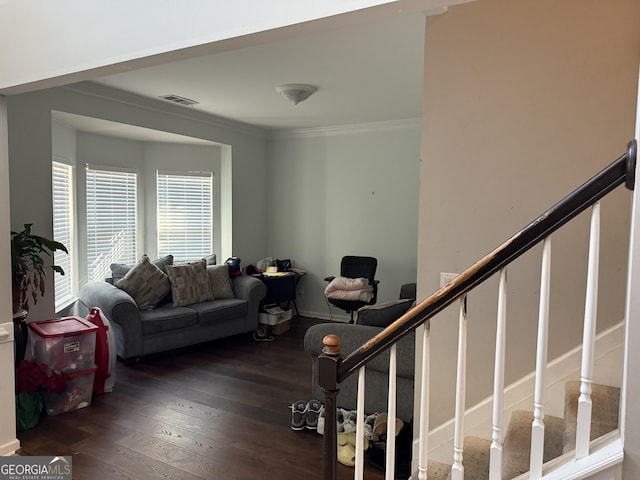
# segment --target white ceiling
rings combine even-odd
[[[141,69],[94,79],[97,83],[152,98],[168,94],[174,94],[200,102],[192,107],[186,107],[268,129],[282,129],[332,126],[419,118],[422,113],[422,81],[425,14],[417,13],[390,17],[381,21],[338,27],[297,37]],[[305,83],[317,87],[318,91],[307,100],[295,106],[276,92],[276,87],[286,83]],[[93,128],[85,125],[83,129]]]

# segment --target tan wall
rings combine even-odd
[[[640,16],[640,3],[636,0],[613,0],[605,4],[597,0],[484,0],[452,7],[443,15],[426,19],[424,114],[419,222],[418,279],[422,298],[438,287],[439,272],[461,272],[625,151],[627,141],[633,137],[640,37],[634,24]],[[549,360],[581,342],[589,218],[583,214],[569,227],[553,235],[551,316]],[[534,369],[541,250],[539,246],[509,269],[507,341],[507,384]],[[628,248],[630,192],[620,189],[602,202],[603,213],[598,330],[623,319],[626,253]],[[469,356],[467,407],[492,394],[497,285],[495,277],[469,297]],[[452,417],[457,333],[457,308],[450,307],[432,322],[433,347],[432,428]]]

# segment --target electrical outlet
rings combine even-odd
[[[451,281],[459,275],[458,273],[453,273],[441,272],[440,275],[440,287],[444,286],[445,285]]]

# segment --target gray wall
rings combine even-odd
[[[11,229],[18,229],[24,223],[33,223],[35,233],[52,236],[51,176],[52,142],[52,110],[57,110],[186,135],[221,143],[232,151],[231,170],[227,175],[233,183],[232,204],[233,238],[233,254],[245,258],[261,258],[266,255],[266,226],[267,210],[265,177],[267,169],[266,146],[266,135],[260,130],[207,116],[151,100],[120,94],[115,101],[109,98],[108,92],[98,95],[93,87],[89,95],[78,89],[60,88],[7,97],[9,123],[9,167],[11,187]],[[30,312],[31,318],[51,318],[54,309],[52,276],[48,276],[45,296]]]
[[[344,311],[329,307],[324,299],[325,276],[339,274],[340,258],[345,255],[370,255],[378,258],[379,302],[397,299],[401,284],[416,281],[417,232],[420,150],[420,127],[419,120],[386,124],[375,124],[322,130],[291,132],[287,135],[275,137],[271,142],[269,170],[266,179],[269,205],[268,228],[268,253],[275,258],[291,258],[294,266],[305,270],[307,274],[299,283],[298,307],[302,313],[321,318],[348,319]]]
[[[423,160],[420,177],[419,292],[424,296],[438,287],[439,271],[460,272],[623,153],[633,135],[640,41],[636,24],[640,14],[640,3],[635,0],[614,0],[604,9],[598,0],[484,0],[450,8],[445,15],[427,19],[426,31]],[[588,238],[588,217],[583,214],[569,227],[553,235],[549,360],[581,342]],[[534,369],[541,253],[540,246],[509,268],[509,285],[507,333],[507,384]],[[623,188],[602,202],[602,234],[598,330],[613,325],[623,319],[626,255],[628,250],[630,193]],[[469,341],[467,405],[473,405],[492,393],[498,279],[494,279],[469,297]],[[431,322],[435,384],[431,425],[436,426],[452,415],[457,331],[457,308],[451,307]]]
[[[130,166],[139,163],[147,170],[156,168],[149,159],[170,165],[180,147],[125,140],[78,132],[51,120],[51,110],[57,110],[196,137],[222,143],[223,147],[193,147],[192,153],[198,157],[197,164],[207,163],[211,149],[215,149],[214,169],[224,169],[226,154],[231,153],[232,170],[218,176],[232,183],[233,254],[241,257],[245,266],[266,257],[291,258],[296,266],[309,272],[300,284],[298,305],[303,314],[329,318],[330,313],[324,299],[325,276],[338,273],[340,258],[346,254],[374,255],[379,258],[380,302],[397,298],[400,284],[416,280],[417,223],[420,134],[419,121],[411,121],[281,133],[268,140],[265,133],[241,125],[222,128],[219,121],[190,115],[183,109],[125,95],[126,103],[109,99],[114,93],[105,89],[101,95],[86,94],[84,90],[60,88],[9,97],[10,137],[11,211],[12,228],[17,228],[26,222],[34,223],[37,233],[51,235],[51,157],[55,154],[81,165],[85,163]],[[50,318],[53,314],[53,291],[50,283],[43,299],[31,311],[31,318]],[[152,246],[154,218],[146,217],[147,243]],[[334,318],[346,318],[343,312],[334,310]]]

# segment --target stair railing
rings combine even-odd
[[[498,333],[496,349],[496,370],[494,386],[497,402],[494,406],[494,423],[492,427],[491,479],[499,479],[501,460],[501,402],[504,378],[504,326],[504,294],[506,282],[506,266],[545,239],[541,285],[538,346],[545,353],[539,353],[537,360],[537,374],[541,364],[546,364],[546,333],[548,317],[548,294],[543,291],[548,284],[549,238],[551,234],[588,208],[595,205],[592,221],[586,316],[595,316],[595,292],[588,290],[596,288],[598,242],[594,238],[599,227],[599,200],[624,183],[629,190],[634,188],[637,146],[634,139],[627,144],[627,151],[611,164],[452,280],[410,310],[385,329],[345,357],[340,350],[340,339],[333,334],[323,338],[324,350],[318,361],[318,382],[325,393],[325,429],[323,439],[323,480],[337,480],[336,398],[342,381],[360,370],[357,428],[357,438],[362,437],[363,427],[364,370],[367,363],[385,351],[391,348],[389,378],[389,419],[395,418],[395,344],[424,324],[423,352],[430,352],[430,319],[457,300],[461,300],[460,311],[460,330],[456,409],[456,431],[460,428],[464,411],[464,398],[466,294],[499,271],[501,276],[499,303]],[[583,363],[581,377],[583,381],[579,403],[578,418],[587,417],[590,421],[590,371],[592,367],[595,320],[586,317],[584,355],[592,358]],[[429,358],[425,353],[422,365],[421,394],[419,479],[426,479],[427,469],[426,449],[428,430]],[[535,386],[533,437],[544,437],[543,414],[543,389],[541,383]],[[454,461],[451,474],[452,480],[465,478],[462,463],[462,437],[456,432],[454,442]],[[394,421],[389,421],[387,434],[386,465],[394,465],[395,430]],[[588,453],[589,433],[587,420],[586,431],[578,429],[576,452],[578,458]],[[531,458],[533,478],[541,478],[541,456],[532,452]],[[356,448],[356,478],[362,478],[363,448]],[[386,468],[385,480],[395,479],[393,468]]]

